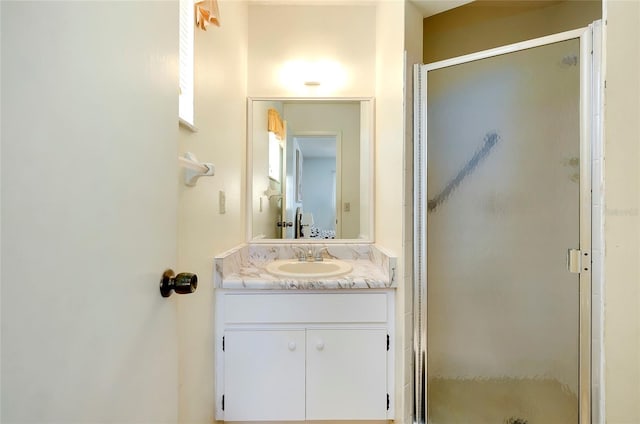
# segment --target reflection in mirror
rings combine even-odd
[[[372,151],[371,147],[372,99],[327,100],[313,99],[249,99],[248,186],[249,228],[249,240],[303,239],[307,243],[315,240],[352,239],[372,241],[371,185],[372,177]]]

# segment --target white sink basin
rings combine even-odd
[[[295,278],[322,278],[338,276],[351,272],[352,266],[345,262],[338,260],[330,259],[326,259],[322,261],[299,261],[295,259],[289,259],[285,260],[277,260],[269,263],[266,267],[267,272],[277,276]]]

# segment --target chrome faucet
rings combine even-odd
[[[326,252],[328,255],[328,249],[326,246],[319,249],[315,250],[310,246],[306,248],[299,246],[292,246],[291,248],[294,250],[296,258],[301,262],[305,262],[324,261],[323,252]]]

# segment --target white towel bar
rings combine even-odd
[[[185,168],[185,184],[189,186],[195,186],[198,178],[202,176],[213,176],[215,172],[215,166],[211,163],[202,163],[198,162],[194,154],[186,152],[183,157],[178,157],[178,161],[179,165]]]

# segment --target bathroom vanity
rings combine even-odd
[[[377,420],[388,420],[394,417],[393,398],[395,259],[372,245],[346,245],[308,246],[316,251],[324,249],[325,260],[335,259],[348,263],[351,270],[342,275],[326,277],[283,277],[267,272],[268,265],[278,260],[295,259],[296,248],[289,245],[263,245],[243,245],[218,257],[215,264],[216,304],[216,419],[227,421]]]

